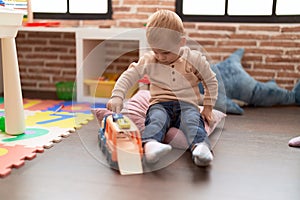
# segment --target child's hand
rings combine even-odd
[[[116,113],[120,113],[123,107],[123,101],[121,97],[112,97],[108,102],[106,106],[107,108],[108,109]]]
[[[213,114],[212,110],[213,110],[212,106],[204,106],[204,107],[201,113],[202,117],[205,122],[206,120],[210,127],[211,126],[215,123],[214,117],[213,119]]]

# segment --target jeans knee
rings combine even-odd
[[[145,122],[146,124],[151,123],[155,123],[162,124],[167,122],[168,120],[168,115],[166,111],[162,106],[158,105],[154,104],[156,105],[151,106],[148,111],[146,115],[146,120]]]

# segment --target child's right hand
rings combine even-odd
[[[123,107],[123,99],[120,97],[112,97],[108,102],[106,106],[107,108],[108,109],[116,113],[120,113]]]

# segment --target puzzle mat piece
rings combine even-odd
[[[26,122],[26,129],[25,134],[18,136],[10,136],[0,132],[0,178],[9,175],[12,167],[19,167],[23,165],[26,159],[32,159],[36,156],[36,152],[43,152],[43,147],[48,148],[54,145],[52,143],[61,141],[63,137],[67,137],[71,132],[75,131],[75,128],[80,128],[82,124],[87,124],[89,120],[93,119],[93,114],[60,112],[57,113],[52,111],[45,112],[35,111],[61,105],[62,101],[33,100],[29,100],[25,102],[24,111]],[[87,109],[90,111],[90,107],[80,105],[82,110]],[[0,116],[4,116],[4,110],[0,110]],[[28,126],[33,123],[33,127]],[[71,112],[75,112],[73,108]],[[79,110],[77,105],[76,110]]]
[[[55,105],[62,103],[64,101],[58,100],[47,100],[31,99],[23,99],[23,104],[24,110],[30,110],[34,111],[47,110],[47,108],[52,107]]]
[[[81,103],[69,101],[66,101],[59,104],[52,106],[54,107],[50,107],[46,110],[50,111],[63,112],[79,113],[82,113],[91,114],[91,104],[89,103]]]
[[[35,115],[35,114],[37,111],[24,110],[25,120],[26,118],[26,117],[30,116]],[[5,110],[4,109],[0,109],[0,117],[3,116],[5,116]]]
[[[61,103],[64,101],[58,100],[48,100],[30,99],[23,99],[23,106],[25,110],[33,110],[31,111],[45,110],[50,107],[54,107],[53,106]],[[4,109],[4,105],[2,101],[0,105],[0,109]]]
[[[59,104],[52,106],[54,107],[50,107],[46,110],[51,111],[66,112],[79,113],[77,112],[89,114],[91,113],[91,109],[96,108],[105,108],[106,106],[106,104],[98,103],[93,104],[89,103],[70,101],[64,101]]]
[[[0,132],[0,143],[4,144],[8,146],[21,145],[28,147],[40,147],[49,148],[53,146],[55,142],[56,143],[60,142],[63,138],[68,137],[71,133],[69,128],[50,127],[46,128],[40,127],[26,127],[25,133],[23,134],[14,136],[8,135],[2,132]]]
[[[36,112],[37,111],[24,110],[25,119],[28,115],[29,116],[34,115]],[[5,110],[4,109],[0,109],[0,117],[3,116],[5,116]]]
[[[44,149],[40,147],[31,148],[22,146],[23,145],[9,146],[3,144],[0,144],[0,164],[1,162],[0,169],[0,177],[4,177],[10,174],[13,167],[17,168],[22,166],[25,162],[25,160],[30,160],[34,158],[35,158],[37,153],[41,153],[45,150]]]
[[[76,130],[74,129],[78,129],[82,127],[82,125],[86,124],[95,117],[91,114],[79,113],[58,112],[57,113],[49,111],[45,111],[43,112],[35,112],[34,115],[26,116],[26,126],[33,127],[37,127],[35,126],[42,127],[52,127],[69,128],[71,132]]]
[[[26,129],[25,133],[17,136],[11,136],[4,133],[0,134],[0,143],[5,143],[8,145],[12,145],[19,144],[31,147],[40,146],[45,148],[49,148],[53,146],[55,142],[60,142],[63,137],[70,136],[71,132],[75,132],[75,128],[80,128],[82,124],[88,123],[88,121],[93,119],[93,114],[72,113],[68,113],[64,112],[58,113],[46,111],[45,112],[24,110],[25,117]],[[4,114],[4,110],[0,111],[0,116]]]
[[[64,112],[76,112],[91,113],[91,108],[105,108],[106,106],[105,104],[99,103],[95,103],[93,104],[85,102],[68,101],[56,100],[47,100],[33,99],[29,99],[25,98],[24,100],[23,98],[23,104],[24,110],[29,110],[36,111],[40,110],[47,111],[45,110],[52,111],[56,111],[62,104],[64,108],[60,109],[60,110]],[[3,100],[0,99],[0,109],[4,109],[4,107]]]

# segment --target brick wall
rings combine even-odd
[[[105,72],[110,73],[117,73],[119,74],[126,70],[130,64],[130,63],[135,62],[137,62],[139,58],[139,44],[137,41],[133,41],[127,40],[129,41],[125,41],[115,40],[117,41],[111,40],[112,41],[107,40],[105,44],[105,49],[106,55],[104,64],[106,68]]]
[[[189,36],[200,43],[210,55],[215,62],[223,60],[235,50],[238,48],[245,48],[245,53],[242,62],[244,69],[257,80],[262,81],[267,81],[274,78],[278,84],[284,88],[291,89],[300,77],[300,24],[225,24],[217,23],[213,24],[197,23],[186,23],[186,28]]]
[[[288,89],[292,88],[300,77],[300,24],[266,24],[222,23],[196,23],[186,22],[184,23],[188,37],[200,43],[216,63],[223,60],[238,48],[245,48],[245,54],[242,61],[245,70],[257,80],[262,81],[266,81],[274,78],[280,86]],[[65,80],[75,80],[76,75],[75,42],[75,33],[60,33],[20,31],[17,37],[17,44],[22,82],[22,88],[26,90],[55,91],[54,82]],[[143,27],[149,15],[159,8],[175,10],[175,0],[113,0],[113,20],[75,21],[61,21],[62,25],[69,26],[82,26],[113,27],[129,27],[134,28]],[[113,63],[113,68],[123,70],[125,64],[135,59],[130,59],[127,54],[126,59],[119,59]],[[123,67],[118,68],[118,65]]]
[[[20,31],[16,39],[17,47],[22,89],[28,90],[55,91],[55,83],[61,81],[74,81],[76,74],[76,61],[75,38],[75,33],[47,32],[32,32],[30,31],[26,32]]]

